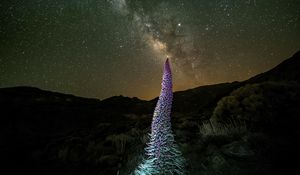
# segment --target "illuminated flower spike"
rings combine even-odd
[[[154,112],[153,117],[151,128],[150,141],[145,149],[146,153],[146,158],[138,167],[134,172],[135,175],[181,175],[185,174],[185,161],[175,142],[171,127],[171,110],[173,97],[172,86],[172,74],[168,58],[165,63],[164,68],[161,92]]]

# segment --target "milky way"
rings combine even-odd
[[[15,2],[0,1],[0,87],[17,86],[30,86],[88,97],[105,98],[115,95],[135,96],[145,99],[154,98],[159,93],[160,85],[161,66],[166,58],[170,58],[174,72],[174,91],[181,90],[209,84],[244,80],[259,73],[266,71],[292,55],[300,48],[300,2],[293,0],[154,0],[149,1],[135,0],[37,0],[28,1],[23,0]]]
[[[178,77],[176,77],[182,81],[192,79],[196,85],[199,80],[198,79],[197,73],[194,72],[195,64],[193,60],[196,60],[195,56],[193,56],[195,49],[193,46],[192,34],[188,30],[188,26],[183,26],[183,24],[185,13],[179,13],[185,9],[183,9],[184,3],[182,2],[174,6],[173,6],[166,2],[161,2],[154,6],[150,9],[146,10],[143,6],[135,3],[131,3],[131,1],[119,0],[113,0],[109,1],[114,9],[122,15],[126,16],[132,20],[132,28],[136,31],[135,35],[138,34],[143,42],[149,45],[157,55],[153,55],[155,56],[151,59],[158,59],[163,60],[167,58],[172,58]]]

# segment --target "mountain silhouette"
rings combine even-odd
[[[274,68],[264,73],[262,73],[253,77],[246,81],[246,83],[256,83],[264,81],[300,81],[300,73],[299,69],[300,61],[300,51],[299,51],[296,53],[290,58],[284,61],[278,65]]]
[[[125,174],[131,172],[140,160],[147,138],[153,110],[158,98],[148,101],[127,97],[117,96],[101,100],[42,90],[34,87],[23,87],[0,88],[0,145],[1,161],[4,168],[3,172],[9,171],[13,174],[23,172],[34,174]],[[294,164],[286,164],[278,158],[286,159],[285,153],[289,156],[297,151],[294,141],[299,135],[299,130],[295,127],[300,120],[296,117],[299,113],[296,107],[300,102],[298,95],[298,83],[300,83],[300,52],[298,52],[274,68],[244,81],[203,86],[183,91],[174,92],[174,100],[172,112],[172,120],[177,140],[181,146],[184,155],[188,161],[191,174],[205,173],[210,174],[233,174],[281,174],[283,170]],[[274,109],[267,105],[262,110],[267,112],[268,118],[274,116],[273,125],[283,130],[281,135],[272,130],[262,129],[255,122],[250,124],[247,119],[243,120],[246,126],[251,126],[251,130],[244,133],[240,132],[233,134],[213,134],[206,138],[203,133],[204,122],[210,121],[211,116],[216,115],[216,107],[222,108],[227,105],[220,100],[228,96],[239,97],[253,90],[258,85],[269,88],[276,93],[262,97],[271,98],[270,102],[277,101],[274,105],[283,106],[279,113],[284,115],[288,122],[283,123],[288,126],[280,127],[281,120],[275,120],[276,114],[269,114],[268,109]],[[264,148],[261,144],[269,145],[274,143],[278,144],[278,147]],[[284,86],[269,84],[265,82],[284,82]],[[252,154],[258,154],[259,160],[253,158]],[[251,99],[243,96],[243,100],[253,99],[250,93]],[[242,128],[244,124],[233,123]],[[247,143],[243,143],[246,137],[248,139]],[[286,97],[291,95],[292,101]],[[220,115],[226,115],[223,111]],[[293,128],[289,132],[288,127]],[[226,166],[232,164],[231,168]]]

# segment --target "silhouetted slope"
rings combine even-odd
[[[135,113],[140,114],[145,112],[147,108],[147,102],[135,98],[121,97],[114,97],[101,101],[97,99],[90,99],[59,93],[41,90],[37,88],[27,87],[15,87],[11,88],[0,88],[0,105],[1,109],[0,126],[11,126],[14,131],[21,129],[26,129],[29,133],[32,130],[39,131],[39,135],[54,135],[63,132],[68,132],[71,130],[82,127],[90,127],[95,125],[99,122],[106,122],[110,121],[121,120],[123,115],[129,113]]]
[[[227,95],[235,89],[236,89],[247,84],[259,83],[265,81],[295,81],[300,82],[300,50],[290,58],[284,61],[280,64],[274,68],[266,72],[253,77],[245,81],[240,82],[226,83],[217,84],[213,85],[201,86],[196,88],[183,91],[175,92],[174,95],[174,100],[173,111],[178,112],[198,113],[214,108],[217,102],[223,97]]]
[[[257,83],[265,81],[295,81],[300,82],[300,51],[299,51],[296,53],[290,58],[284,61],[278,65],[274,68],[264,73],[262,73],[253,77],[248,80],[245,81],[245,83]]]
[[[147,101],[141,100],[135,97],[131,98],[122,96],[115,96],[113,97],[107,98],[100,102],[101,106],[101,108],[105,110],[109,110],[114,111],[120,113],[127,113],[144,114],[151,113],[153,105],[154,105]]]
[[[238,82],[234,82],[232,83],[224,83],[220,84],[203,86],[196,88],[184,91],[175,92],[174,95],[174,105],[173,110],[177,112],[187,112],[190,113],[208,110],[206,109],[215,107],[211,104],[214,104],[222,97],[229,94],[232,90],[238,87],[239,87],[240,83]]]

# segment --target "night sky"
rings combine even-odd
[[[116,95],[135,96],[144,99],[150,99],[159,95],[163,63],[168,56],[172,64],[175,91],[187,89],[203,85],[244,80],[259,73],[266,71],[288,58],[300,49],[300,0],[294,0],[126,0],[19,0],[11,1],[1,0],[0,5],[0,87],[21,86],[32,86],[44,89],[86,97],[105,98]]]

